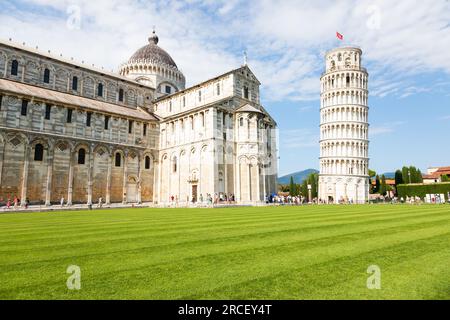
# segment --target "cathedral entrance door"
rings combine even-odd
[[[196,185],[192,185],[192,202],[195,203],[197,202],[198,192],[198,186]]]

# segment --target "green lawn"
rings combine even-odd
[[[53,213],[11,214],[0,215],[0,299],[441,299],[450,299],[450,206],[407,206],[374,205],[370,206],[332,206],[209,209],[130,209]],[[67,290],[66,281],[69,276],[66,272],[68,265],[78,265],[81,269],[81,291]],[[367,290],[367,267],[377,264],[381,269],[381,290]]]

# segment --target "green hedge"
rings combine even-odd
[[[450,191],[450,183],[436,183],[432,184],[423,184],[401,185],[397,185],[398,198],[404,197],[403,198],[414,196],[418,196],[422,199],[426,197],[426,194],[445,194],[446,200],[448,200],[448,194]]]

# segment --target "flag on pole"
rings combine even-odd
[[[336,32],[336,35],[339,40],[343,40],[344,38],[344,36],[338,32]]]

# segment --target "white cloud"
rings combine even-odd
[[[448,20],[450,13],[449,1],[442,0],[426,1],[412,0],[391,1],[387,0],[348,0],[344,3],[330,0],[307,1],[287,0],[281,1],[207,0],[177,0],[155,1],[121,0],[22,0],[22,3],[54,10],[25,10],[14,3],[7,3],[8,9],[0,13],[0,38],[12,37],[16,40],[69,56],[114,69],[140,47],[144,46],[154,24],[157,29],[161,46],[169,52],[185,74],[189,85],[205,80],[240,65],[242,61],[242,50],[248,50],[250,65],[263,84],[263,97],[267,100],[319,100],[319,78],[323,68],[323,55],[326,50],[339,45],[356,44],[364,49],[364,62],[371,74],[370,89],[373,96],[384,97],[390,95],[405,97],[430,90],[440,90],[431,83],[427,86],[417,83],[416,75],[439,71],[447,74],[438,81],[447,82],[450,71],[450,27]],[[81,10],[81,30],[69,30],[66,26],[67,6],[77,4]],[[336,31],[343,33],[346,40],[343,44],[334,37]]]
[[[311,106],[304,106],[299,108],[299,112],[302,113],[308,112],[315,109],[315,107]]]
[[[281,148],[289,150],[295,149],[308,148],[314,147],[315,149],[318,145],[319,139],[319,135],[312,131],[308,129],[292,129],[290,130],[280,130],[280,138],[278,143]]]
[[[395,132],[397,128],[405,124],[405,122],[403,121],[396,121],[394,122],[389,122],[378,126],[376,125],[372,127],[370,127],[369,132],[369,136],[372,137],[376,136]]]

